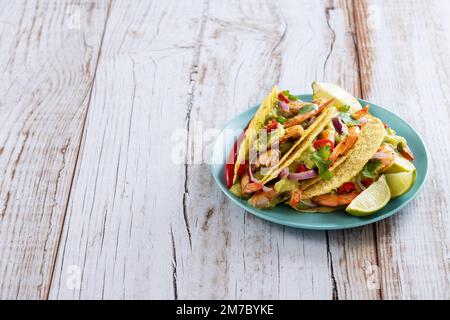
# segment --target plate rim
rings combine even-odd
[[[362,220],[357,220],[353,223],[348,224],[344,226],[332,226],[311,224],[286,221],[282,221],[276,218],[264,214],[249,206],[245,206],[229,194],[229,190],[225,188],[214,171],[214,163],[210,162],[210,170],[215,182],[223,193],[234,203],[240,208],[264,220],[277,224],[299,229],[324,231],[327,230],[341,230],[361,227],[372,224],[390,217],[398,212],[415,199],[424,186],[429,174],[429,152],[424,140],[414,127],[401,117],[395,113],[375,103],[362,99],[356,98],[360,103],[373,105],[396,117],[406,124],[408,128],[416,134],[425,151],[425,170],[422,182],[414,193],[407,199],[398,206],[390,211],[384,214],[366,221]],[[237,115],[230,120],[223,126],[215,140],[211,152],[210,159],[215,159],[215,153],[216,147],[219,142],[219,138],[228,126],[239,117],[250,109],[258,107],[258,104],[257,104],[248,108]],[[295,94],[301,99],[312,99],[312,94]]]

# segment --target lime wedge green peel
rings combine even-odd
[[[376,212],[384,207],[388,203],[391,198],[391,194],[390,189],[387,183],[384,174],[378,180],[360,194],[347,206],[346,211],[352,215],[357,216],[366,216]]]
[[[416,171],[415,171],[386,174],[385,173],[386,180],[391,192],[391,198],[399,197],[409,191],[413,185],[415,181],[416,175]]]
[[[384,169],[384,173],[391,173],[410,172],[415,171],[415,167],[412,162],[411,162],[404,158],[398,155],[392,165],[385,170]]]

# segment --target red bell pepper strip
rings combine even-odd
[[[288,98],[287,98],[281,91],[278,95],[279,100],[284,101],[282,102],[288,103],[290,102]]]
[[[356,187],[354,183],[350,182],[347,182],[342,185],[342,186],[338,188],[338,193],[339,195],[344,194],[350,193],[356,190]]]
[[[269,121],[266,126],[266,130],[273,130],[277,128],[278,126],[278,122],[274,119],[273,119]]]
[[[413,161],[415,158],[412,152],[408,146],[406,145],[402,146],[401,144],[399,147],[398,145],[398,149],[401,155],[405,158],[410,161]]]
[[[369,178],[368,178],[361,180],[361,184],[365,187],[367,188],[373,183],[373,179]]]
[[[318,150],[322,147],[325,146],[329,145],[330,147],[330,151],[333,151],[334,147],[334,143],[329,139],[319,139],[314,142],[314,148]]]
[[[296,172],[297,173],[301,173],[307,171],[308,171],[308,169],[305,164],[301,164],[297,167]]]

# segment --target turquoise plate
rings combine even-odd
[[[225,131],[230,130],[236,131],[244,128],[256,112],[258,106],[253,107],[244,112],[229,122],[221,132],[216,140],[212,151],[211,168],[212,174],[216,182],[225,195],[240,207],[260,218],[279,224],[298,228],[318,230],[326,230],[343,229],[357,227],[365,225],[387,218],[400,210],[416,197],[423,185],[427,176],[428,170],[428,156],[426,148],[419,134],[405,121],[393,113],[381,107],[363,100],[358,100],[364,105],[369,104],[371,113],[385,122],[399,134],[407,139],[409,147],[413,152],[415,156],[414,164],[417,169],[417,177],[415,183],[409,192],[400,197],[391,200],[383,209],[376,213],[367,217],[357,217],[350,215],[344,211],[339,211],[331,213],[299,213],[286,205],[281,205],[269,210],[260,210],[249,205],[246,200],[241,199],[230,193],[226,187],[224,179],[224,166],[226,158],[233,146],[234,141],[225,141]],[[299,98],[306,101],[311,101],[312,95],[300,95]]]

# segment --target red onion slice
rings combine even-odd
[[[280,102],[278,103],[279,107],[285,111],[290,111],[289,104],[286,103],[282,101],[278,101]]]
[[[251,169],[251,165],[249,165],[249,167],[248,171],[250,180],[255,183],[261,184],[260,180],[256,179],[253,175],[253,173]],[[262,189],[264,192],[268,192],[272,190],[272,188],[267,187],[263,185],[262,184]]]
[[[355,183],[360,192],[364,191],[366,189],[363,184],[362,184],[360,175],[358,175],[355,180]]]
[[[298,181],[305,180],[313,178],[317,176],[317,174],[315,170],[309,170],[304,172],[298,173],[290,173],[287,178],[293,181]]]
[[[284,168],[280,171],[279,176],[279,178],[283,178],[287,176],[289,174],[289,170],[288,168]]]
[[[336,131],[340,134],[342,134],[344,130],[344,125],[340,118],[336,115],[333,119],[332,117],[332,123]]]
[[[361,124],[364,124],[368,122],[368,119],[364,117],[361,118],[357,120],[359,120]]]

